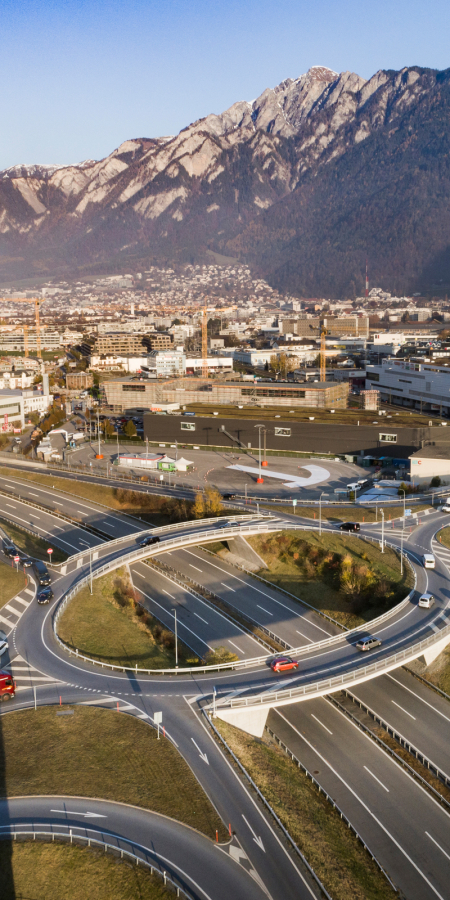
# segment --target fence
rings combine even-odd
[[[143,866],[150,870],[150,874],[162,880],[166,888],[175,893],[177,897],[182,897],[188,900],[194,900],[194,896],[187,892],[185,888],[178,884],[168,876],[166,871],[160,869],[151,863],[143,856],[138,856],[134,853],[117,845],[109,844],[103,840],[79,834],[73,834],[73,829],[68,827],[68,832],[58,832],[42,830],[40,826],[34,826],[33,830],[22,830],[18,831],[12,826],[8,832],[3,830],[0,839],[4,840],[9,837],[15,841],[19,838],[31,839],[36,842],[36,836],[45,838],[49,841],[54,842],[55,838],[64,842],[68,840],[72,844],[79,843],[88,847],[99,847],[104,849],[105,854],[109,853],[118,858],[131,860],[138,866]],[[17,826],[21,829],[28,826]],[[141,852],[145,852],[144,847]]]

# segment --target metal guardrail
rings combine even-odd
[[[56,639],[66,651],[84,661],[109,669],[124,672],[128,671],[147,675],[164,674],[188,674],[246,668],[267,662],[267,655],[237,662],[197,667],[170,669],[141,669],[115,665],[103,662],[84,655],[70,647],[57,634],[57,625],[60,615],[67,604],[90,580],[90,573],[86,573],[67,594],[62,597],[54,616],[54,631]],[[153,549],[147,548],[139,548],[114,559],[102,566],[93,570],[92,577],[96,579],[124,565],[139,561],[163,553],[168,549],[175,549],[179,546],[196,545],[203,542],[217,540],[217,528],[215,531],[169,539],[162,544],[154,545]],[[343,635],[338,634],[312,645],[303,646],[291,649],[289,654],[297,656],[310,651],[312,647],[320,649],[342,641]],[[371,627],[376,626],[397,614],[409,601],[414,588],[401,603],[371,622]],[[271,525],[267,522],[261,525],[249,525],[244,534],[256,534],[281,530],[278,524]],[[222,535],[230,537],[242,535],[242,525],[238,529],[231,526],[220,530]],[[361,630],[360,626],[345,633],[345,637]],[[305,530],[303,526],[295,526],[300,530]]]
[[[103,840],[79,834],[74,834],[74,829],[69,827],[67,832],[50,831],[44,830],[37,826],[39,830],[22,830],[18,831],[12,827],[7,831],[1,831],[0,840],[5,840],[9,837],[17,843],[17,838],[24,838],[36,841],[36,836],[48,838],[47,842],[54,842],[55,838],[64,842],[69,840],[70,844],[78,843],[92,847],[101,847],[106,853],[110,853],[117,858],[133,860],[137,866],[141,865],[150,870],[150,874],[157,877],[163,881],[165,887],[175,893],[177,897],[182,897],[188,900],[194,900],[193,896],[169,877],[166,871],[160,869],[143,857],[123,848],[118,845],[110,844]],[[20,824],[17,828],[23,828]]]
[[[367,852],[397,894],[398,890],[387,874],[385,870],[377,858],[348,818],[342,811],[335,801],[320,784],[314,776],[306,767],[268,726],[265,727],[267,731],[280,747],[284,750],[286,754],[306,775],[318,789],[319,793],[324,795],[325,799],[329,802],[349,828]]]
[[[327,900],[332,900],[320,879],[290,834],[281,821],[277,814],[260,789],[253,780],[239,759],[234,753],[213,723],[211,717],[202,709],[209,725],[218,739],[223,745],[247,780],[251,785],[282,831],[291,846],[300,858],[317,885],[323,893]]]
[[[4,496],[10,499],[15,499],[19,502],[31,507],[45,512],[50,515],[68,523],[82,528],[86,531],[90,532],[97,536],[104,538],[108,538],[108,535],[100,529],[88,524],[82,523],[77,519],[64,514],[54,509],[42,505],[26,498],[19,496],[17,492],[12,493],[0,489],[0,496]]]

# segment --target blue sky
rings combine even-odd
[[[253,100],[267,87],[275,85],[287,77],[297,77],[313,65],[325,65],[337,71],[353,70],[367,79],[380,68],[398,69],[413,64],[441,69],[449,67],[450,3],[446,0],[365,0],[238,0],[84,0],[0,0],[1,67],[0,114],[0,169],[19,163],[72,163],[87,158],[101,159],[127,138],[177,133],[182,127],[210,112],[220,112],[239,99]]]

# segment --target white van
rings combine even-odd
[[[450,497],[449,500],[448,498],[443,506],[442,504],[441,511],[441,512],[446,513],[450,513]]]
[[[430,568],[434,569],[435,567],[435,559],[434,555],[430,554],[424,554],[422,558],[423,566],[426,568]]]
[[[430,609],[434,604],[435,600],[434,596],[430,593],[425,593],[419,598],[418,607]]]

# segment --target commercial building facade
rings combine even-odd
[[[378,365],[367,366],[366,373],[366,388],[371,388],[380,391],[380,400],[425,412],[436,413],[444,417],[450,417],[450,367],[426,363],[413,362],[405,360],[388,358],[384,360]]]

